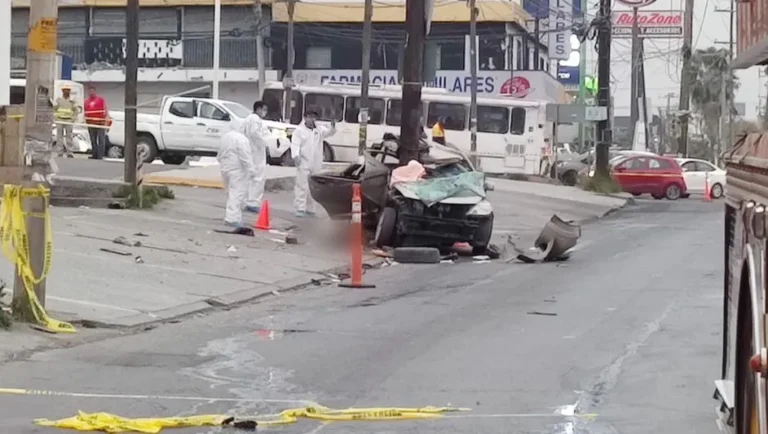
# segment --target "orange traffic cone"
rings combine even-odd
[[[353,184],[351,236],[351,278],[349,283],[339,283],[339,287],[356,288],[375,288],[375,285],[363,283],[363,239],[362,216],[362,196],[360,184]]]
[[[262,230],[270,230],[271,228],[270,212],[269,201],[264,199],[256,224],[253,226],[257,229]]]
[[[706,173],[705,178],[705,193],[704,200],[708,202],[712,200],[710,184],[709,179],[709,175],[710,174]]]

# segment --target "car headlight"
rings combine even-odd
[[[483,200],[471,208],[467,215],[472,216],[486,216],[492,214],[493,210],[491,203],[487,200]]]

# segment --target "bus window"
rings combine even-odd
[[[275,121],[281,121],[283,116],[283,101],[284,91],[280,89],[266,89],[263,94],[263,100],[267,105],[268,110],[265,119]],[[291,94],[291,98],[294,103],[293,107],[292,107],[290,123],[295,124],[300,123],[303,118],[303,96],[300,92],[294,91]]]
[[[306,94],[305,98],[305,102],[307,109],[314,109],[318,114],[318,119],[322,121],[342,121],[344,112],[344,97],[342,96],[317,94]]]
[[[479,132],[502,134],[506,134],[508,132],[509,120],[509,111],[506,107],[479,106],[477,108],[478,121],[477,126]]]
[[[388,100],[387,103],[386,124],[392,126],[400,126],[401,122],[402,110],[402,102],[399,100]]]
[[[511,110],[511,117],[510,130],[511,134],[518,135],[523,135],[525,131],[525,124],[526,110],[520,107],[516,107]]]
[[[445,129],[449,130],[460,131],[466,129],[467,113],[467,107],[461,104],[455,104],[430,102],[428,107],[427,126],[431,128],[436,123],[438,119],[442,118],[446,119]]]
[[[380,125],[382,122],[384,113],[385,103],[384,99],[368,98],[369,108],[368,112],[369,114],[368,124]],[[357,124],[359,119],[360,105],[361,98],[355,97],[347,97],[346,108],[344,119],[346,123],[350,123]]]
[[[20,86],[10,86],[10,105],[20,105],[24,104],[25,100],[25,88]]]

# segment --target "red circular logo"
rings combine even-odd
[[[617,2],[630,7],[637,8],[648,6],[656,2],[656,0],[617,0]]]
[[[517,76],[509,79],[504,82],[500,89],[500,94],[509,96],[517,98],[523,98],[532,92],[532,88],[529,80],[524,77]]]

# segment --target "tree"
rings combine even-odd
[[[725,146],[714,146],[720,142],[720,125],[721,119],[728,114],[723,112],[721,104],[722,80],[725,80],[726,97],[729,102],[731,112],[735,111],[733,105],[734,95],[739,86],[738,78],[728,68],[729,50],[710,47],[702,50],[697,50],[692,54],[691,64],[693,80],[691,91],[691,101],[693,110],[701,117],[701,132],[706,139],[703,146],[698,141],[696,147],[689,148],[689,155],[712,160],[718,150],[727,148],[730,144],[721,144]]]

